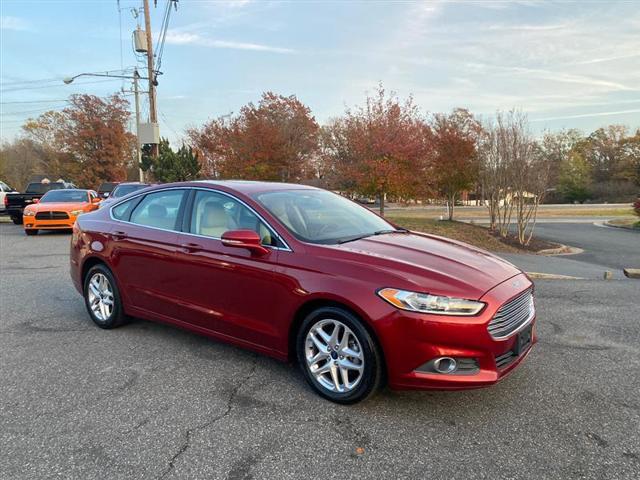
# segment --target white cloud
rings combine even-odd
[[[262,44],[213,39],[197,34],[185,32],[168,31],[166,38],[166,42],[170,44],[179,45],[192,45],[213,48],[245,50],[266,52],[283,54],[294,53],[293,49],[271,46]]]
[[[640,109],[631,109],[629,110],[612,111],[604,112],[597,112],[582,114],[578,114],[561,116],[542,118],[535,119],[529,120],[532,122],[542,122],[558,120],[570,119],[587,118],[605,116],[611,116],[628,114],[635,113],[640,113]]]
[[[0,30],[25,31],[30,29],[28,22],[21,18],[12,16],[4,16],[4,15],[0,17]]]

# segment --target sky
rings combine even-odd
[[[488,120],[495,111],[517,108],[527,113],[534,133],[575,127],[587,133],[612,122],[640,128],[640,0],[628,1],[395,1],[340,1],[180,0],[169,21],[158,89],[161,134],[178,143],[186,128],[238,110],[247,103],[258,101],[263,90],[296,97],[309,106],[320,124],[361,103],[380,83],[403,98],[412,95],[423,112],[443,112],[461,106]],[[141,0],[1,0],[0,5],[0,137],[6,141],[16,137],[24,120],[50,109],[64,109],[66,97],[76,92],[105,96],[131,86],[125,80],[83,77],[66,86],[61,79],[78,73],[128,70],[139,62],[131,46],[131,34],[139,20],[132,15],[141,5]],[[158,8],[152,8],[152,29],[159,32],[166,0],[158,0]],[[143,116],[148,115],[148,102],[143,98]]]

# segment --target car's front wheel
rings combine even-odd
[[[25,229],[25,234],[30,236],[39,234],[38,233],[38,229]]]
[[[123,309],[120,295],[114,278],[109,268],[102,264],[98,264],[90,268],[85,277],[84,284],[84,295],[86,307],[89,314],[93,321],[101,328],[108,329],[117,327],[125,323],[126,319]]]
[[[356,316],[344,309],[336,307],[325,307],[314,311],[304,319],[298,333],[296,343],[298,360],[309,384],[322,396],[336,403],[347,404],[355,403],[365,399],[376,392],[382,381],[383,369],[382,356],[374,339]]]

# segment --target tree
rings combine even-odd
[[[583,156],[591,166],[594,181],[598,183],[616,179],[623,179],[620,174],[620,165],[622,157],[622,142],[627,134],[627,127],[620,125],[610,125],[607,127],[598,129],[592,133],[584,140],[580,146]]]
[[[453,110],[451,114],[435,114],[431,126],[433,134],[432,142],[433,142],[434,173],[437,189],[446,199],[449,220],[453,219],[455,203],[462,191],[471,189],[478,180],[478,167],[477,146],[482,127],[469,111],[461,108]]]
[[[640,187],[640,129],[638,129],[633,136],[628,136],[621,141],[621,155],[618,174],[620,178],[633,182],[636,186]]]
[[[323,133],[323,152],[326,168],[332,172],[334,177],[345,179],[340,185],[351,187],[357,194],[377,196],[379,202],[381,215],[384,215],[385,199],[387,195],[418,198],[426,196],[432,186],[429,163],[430,130],[411,98],[402,103],[393,92],[388,96],[381,85],[374,96],[367,98],[364,106],[346,110],[344,116],[333,121]]]
[[[591,183],[591,167],[579,152],[575,151],[569,154],[568,158],[561,163],[558,179],[558,188],[566,201],[582,203],[590,197],[589,187]]]
[[[159,154],[157,158],[151,157],[151,149],[147,146],[143,147],[143,152],[141,166],[142,170],[151,172],[156,180],[160,182],[174,182],[194,180],[198,178],[201,170],[201,166],[197,154],[194,154],[192,148],[184,145],[176,152],[173,151],[168,140],[169,139],[162,138],[159,147]]]
[[[521,112],[513,110],[507,113],[498,112],[494,121],[487,125],[480,145],[480,180],[494,226],[503,238],[508,235],[512,217],[515,213],[518,242],[523,245],[527,245],[532,237],[537,215],[538,206],[543,200],[548,189],[551,161],[542,148],[533,139],[529,131],[527,117]]]
[[[28,181],[31,175],[37,172],[49,172],[50,170],[45,166],[43,161],[44,157],[41,150],[40,146],[32,140],[27,138],[17,138],[12,141],[3,144],[0,149],[0,178],[6,182],[14,188],[20,189],[24,187]],[[58,172],[51,172],[50,175],[57,179]]]
[[[131,163],[133,156],[134,136],[126,130],[129,118],[128,103],[121,95],[114,95],[105,100],[94,95],[72,95],[69,100],[70,106],[59,112],[47,112],[34,120],[29,120],[23,128],[28,137],[38,144],[50,158],[45,163],[49,169],[59,172],[56,176],[71,178],[81,186],[94,188],[103,181],[120,181],[126,179],[126,167]]]
[[[191,128],[187,133],[190,143],[200,155],[203,172],[206,176],[213,178],[231,178],[291,182],[298,182],[309,174],[311,160],[317,152],[319,127],[309,109],[294,96],[286,97],[266,91],[257,105],[250,103],[242,108],[237,116],[231,115],[213,120],[198,128]]]
[[[558,186],[559,177],[562,163],[567,161],[584,139],[583,134],[578,130],[572,129],[555,132],[546,131],[539,145],[542,151],[550,163],[549,182],[550,186]]]

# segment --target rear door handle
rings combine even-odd
[[[110,235],[116,240],[121,240],[127,237],[127,233],[123,231],[115,231]]]
[[[194,243],[185,243],[180,245],[180,246],[185,253],[191,253],[196,252],[203,249],[202,245]]]

